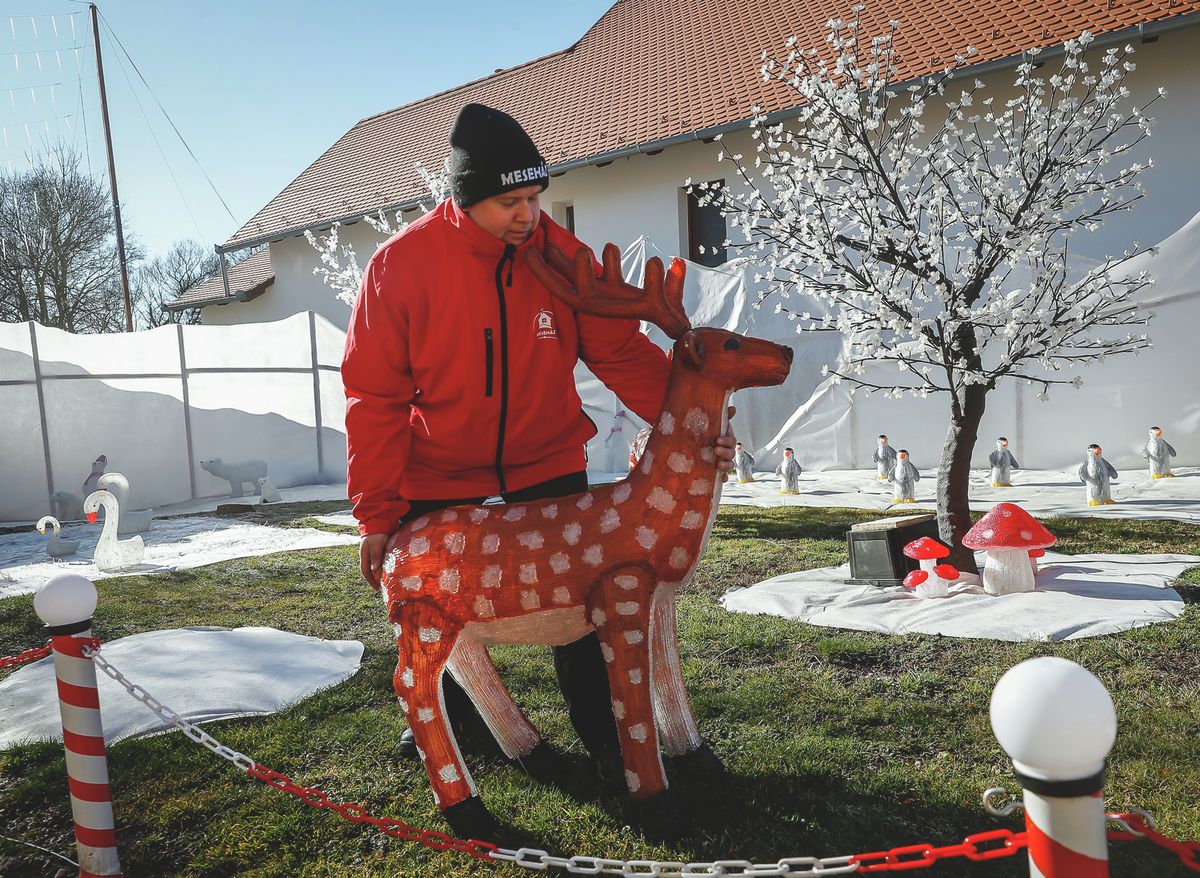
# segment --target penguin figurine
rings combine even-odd
[[[91,472],[83,484],[82,493],[84,497],[98,490],[98,480],[105,473],[107,464],[107,458],[105,454],[100,454],[93,463]]]
[[[873,453],[873,461],[877,467],[877,480],[885,481],[889,479],[889,473],[895,465],[897,458],[896,452],[888,443],[888,437],[881,433],[878,438],[878,447]]]
[[[1118,471],[1106,460],[1102,457],[1102,447],[1092,443],[1088,448],[1084,463],[1079,467],[1078,474],[1080,481],[1085,484],[1088,506],[1112,505],[1116,502],[1111,497],[1111,481],[1118,478]]]
[[[898,453],[898,458],[888,473],[887,478],[894,486],[894,503],[910,503],[915,502],[915,483],[921,479],[919,471],[911,462],[907,450],[901,449]]]
[[[1141,452],[1143,458],[1147,459],[1150,477],[1154,479],[1169,478],[1175,475],[1171,470],[1169,458],[1176,456],[1176,450],[1163,438],[1161,427],[1155,426],[1149,430],[1149,437]]]
[[[792,447],[786,447],[784,458],[777,467],[775,473],[781,477],[780,494],[799,494],[798,478],[802,471],[801,467],[794,457],[794,453]]]
[[[992,487],[1011,487],[1011,471],[1020,467],[1008,447],[1008,441],[1006,437],[999,437],[996,443],[996,450],[989,455],[989,462],[992,468],[991,475]]]
[[[754,482],[753,469],[754,460],[753,456],[744,450],[743,443],[739,442],[735,445],[734,466],[739,484]]]

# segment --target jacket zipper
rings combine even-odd
[[[490,398],[493,394],[493,330],[490,328],[484,328],[486,374],[485,387],[485,396]]]
[[[507,318],[504,275],[504,267],[508,262],[507,286],[512,287],[512,264],[516,246],[511,244],[506,244],[503,254],[495,269],[495,282],[499,305],[500,365],[500,408],[495,460],[495,469],[497,474],[500,494],[504,494],[507,490],[503,469],[503,455],[508,404],[508,347]]]

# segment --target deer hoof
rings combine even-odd
[[[648,798],[632,801],[632,815],[634,824],[649,840],[668,843],[676,841],[686,833],[686,823],[673,794],[667,789]]]
[[[499,842],[500,826],[480,798],[476,795],[448,807],[441,811],[443,817],[450,826],[454,836],[464,840],[477,840]]]
[[[545,741],[541,741],[527,754],[511,760],[534,780],[547,785],[559,785],[571,777],[572,769],[567,760]]]
[[[726,774],[726,769],[721,759],[715,754],[707,743],[702,743],[696,749],[673,760],[675,767],[682,772],[696,777],[709,778],[721,777]]]

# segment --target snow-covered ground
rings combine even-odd
[[[122,638],[102,644],[102,655],[116,668],[184,718],[196,722],[270,714],[348,678],[358,671],[364,648],[359,641],[327,641],[262,627],[230,628],[190,628],[155,631]],[[19,669],[0,684],[0,750],[30,740],[62,740],[52,656]],[[118,684],[97,671],[103,730],[108,742],[162,731],[169,727],[144,704],[128,695]]]
[[[1185,605],[1170,583],[1184,570],[1200,564],[1200,555],[1062,555],[1050,552],[1043,559],[1035,591],[1001,596],[986,595],[976,580],[952,586],[949,598],[919,599],[901,587],[885,588],[845,584],[849,565],[786,574],[746,588],[729,591],[721,600],[726,609],[737,612],[774,615],[815,625],[898,634],[910,632],[1013,641],[1060,641],[1101,635],[1178,618]]]

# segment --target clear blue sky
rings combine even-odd
[[[611,6],[611,0],[525,0],[521,3],[352,0],[336,3],[307,0],[99,0],[97,6],[233,212],[230,218],[101,21],[102,45],[119,186],[127,233],[151,255],[164,252],[176,239],[194,238],[209,246],[223,241],[359,119],[564,48],[575,42]],[[1,0],[0,5],[0,123],[8,143],[0,139],[0,171],[27,169],[29,157],[61,139],[83,150],[85,124],[92,171],[106,172],[87,5],[69,0]],[[80,82],[73,45],[79,45]]]

